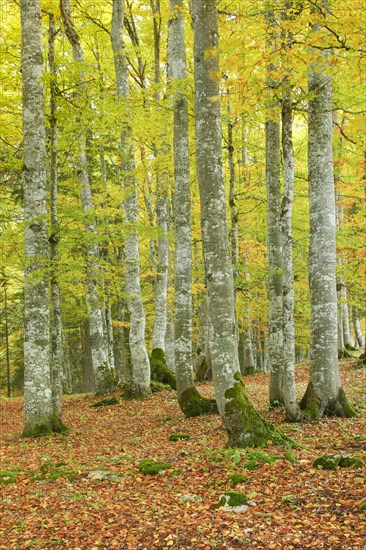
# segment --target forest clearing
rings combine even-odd
[[[259,410],[284,430],[300,447],[292,449],[270,445],[259,449],[225,449],[226,438],[218,414],[186,419],[178,407],[175,391],[163,391],[141,401],[119,400],[118,404],[96,408],[90,406],[99,400],[92,395],[66,396],[63,401],[63,413],[70,433],[35,439],[19,438],[22,427],[22,403],[20,397],[1,401],[1,417],[5,444],[2,449],[1,469],[13,471],[14,482],[1,485],[2,530],[0,547],[5,550],[29,548],[112,549],[252,549],[301,549],[364,550],[366,542],[365,480],[366,460],[366,444],[365,369],[355,369],[356,360],[344,360],[341,365],[342,382],[352,400],[359,408],[359,417],[352,419],[327,418],[320,421],[297,424],[284,423],[284,410],[276,408],[269,412],[266,406],[268,374],[247,377],[248,393]],[[344,454],[361,457],[364,467],[329,470],[313,467],[313,461],[321,455]],[[242,511],[232,511],[217,507],[221,496],[230,489],[248,495],[248,502]],[[141,461],[148,458],[167,463],[170,467],[159,475],[143,475],[138,468]],[[298,386],[302,393],[306,386],[308,366],[302,363],[296,370]],[[212,395],[212,384],[206,381],[198,386],[203,395]],[[243,474],[243,481],[233,488],[230,479],[235,474]],[[179,433],[190,436],[187,440],[169,441],[170,435]],[[104,472],[106,479],[90,479],[94,471]],[[106,472],[115,472],[122,478],[111,481]]]

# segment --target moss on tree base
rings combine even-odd
[[[152,350],[150,361],[151,371],[151,380],[162,383],[168,385],[173,389],[176,389],[176,378],[174,373],[168,369],[166,362],[164,349],[156,348]]]
[[[300,403],[300,409],[305,412],[303,415],[306,420],[317,420],[324,416],[335,416],[345,418],[352,418],[356,416],[356,411],[348,399],[343,389],[344,388],[339,388],[338,395],[335,399],[330,399],[326,402],[323,402],[316,396],[312,382],[309,382],[305,393]]]
[[[202,382],[206,380],[207,378],[207,374],[209,367],[209,366],[205,357],[199,366],[196,372],[196,381],[198,382]]]
[[[216,401],[213,399],[206,398],[200,395],[196,387],[192,386],[184,391],[178,399],[179,404],[182,411],[186,418],[196,417],[207,414],[218,413],[217,408]]]
[[[33,438],[47,436],[51,435],[53,431],[51,422],[45,422],[43,423],[38,424],[31,426],[29,426],[25,427],[22,433],[22,437],[29,438]]]
[[[270,440],[274,444],[278,445],[287,443],[288,444],[295,445],[292,441],[272,424],[265,419],[253,406],[248,399],[241,375],[238,371],[235,375],[235,382],[232,388],[226,390],[225,396],[228,400],[225,406],[224,422],[228,435],[228,439],[227,446],[241,448],[265,446]]]

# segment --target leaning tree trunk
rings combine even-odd
[[[25,298],[24,355],[24,428],[23,433],[24,437],[48,434],[54,430],[50,367],[50,328],[48,283],[45,273],[48,261],[48,255],[46,171],[46,149],[45,142],[43,74],[42,43],[42,24],[39,0],[22,0],[20,6],[21,16],[23,109],[24,176],[23,183],[24,187],[25,253],[25,283],[24,288]]]
[[[340,384],[338,361],[336,266],[336,220],[332,150],[332,88],[331,79],[326,70],[326,58],[314,63],[310,66],[309,80],[308,160],[309,174],[310,242],[309,259],[309,272],[311,319],[310,381],[300,405],[306,418],[317,419],[325,415],[334,415],[351,418],[355,414]]]
[[[147,396],[150,392],[150,365],[145,342],[145,313],[141,294],[139,256],[139,244],[137,228],[138,222],[138,203],[137,182],[134,174],[134,161],[131,130],[127,125],[122,134],[121,151],[124,165],[125,199],[124,205],[126,228],[125,256],[126,266],[125,278],[126,282],[125,289],[127,296],[127,304],[130,315],[130,327],[129,338],[131,358],[131,378],[130,393],[132,397]],[[111,41],[114,59],[117,87],[117,95],[122,108],[126,108],[128,97],[128,70],[123,41],[124,0],[113,0],[113,8],[111,34]]]
[[[356,337],[356,346],[362,349],[365,348],[365,339],[361,329],[360,321],[358,312],[358,308],[355,306],[353,306],[352,311],[352,315],[353,325]]]
[[[265,421],[249,402],[241,379],[238,355],[238,347],[235,314],[233,279],[226,213],[226,201],[222,168],[222,154],[219,80],[220,76],[218,57],[218,25],[216,4],[215,0],[193,0],[195,78],[196,152],[196,161],[201,203],[201,223],[206,274],[208,303],[208,313],[211,332],[210,344],[216,400],[221,417],[228,434],[228,445],[239,447],[256,446],[270,440],[283,438],[270,423]]]
[[[268,324],[269,332],[269,363],[270,375],[269,398],[271,406],[275,406],[283,402],[283,364],[284,360],[283,353],[283,271],[282,238],[280,222],[281,202],[280,169],[281,162],[280,147],[280,135],[279,104],[277,94],[278,83],[275,79],[273,74],[276,68],[275,63],[270,63],[267,69],[267,79],[266,86],[267,90],[266,151],[267,218],[268,223],[267,234],[268,262],[269,314]],[[268,50],[272,53],[276,45],[276,22],[274,13],[270,10],[267,14]]]
[[[188,102],[184,92],[179,89],[179,82],[187,78],[184,32],[184,21],[182,12],[183,0],[170,0],[171,17],[170,24],[169,57],[170,76],[177,87],[174,98],[174,170],[175,186],[173,206],[174,210],[175,245],[175,265],[174,276],[175,298],[175,319],[174,323],[175,345],[175,366],[178,402],[182,411],[188,418],[212,411],[213,403],[208,399],[202,398],[195,387],[192,357],[192,245],[190,177],[188,122]]]
[[[301,415],[296,400],[295,369],[295,335],[294,312],[294,279],[292,253],[292,219],[294,184],[294,156],[292,136],[292,96],[290,83],[285,79],[282,88],[282,144],[284,179],[284,192],[282,200],[281,219],[283,262],[283,357],[284,361],[283,372],[283,394],[287,420],[292,421],[299,421]]]
[[[87,139],[86,131],[81,131],[78,146],[79,151],[78,162],[78,172],[82,209],[85,216],[84,225],[91,242],[87,247],[86,302],[90,323],[90,339],[95,383],[97,392],[104,392],[110,385],[108,374],[108,355],[106,347],[106,341],[104,333],[102,311],[98,288],[98,280],[100,276],[99,263],[99,247],[96,241],[96,222],[91,213],[93,209],[93,200],[87,163],[86,146]],[[79,66],[79,89],[85,90],[84,75],[82,69],[84,62],[84,54],[80,39],[72,22],[70,12],[70,0],[60,0],[60,9],[66,35],[72,48],[74,62]]]

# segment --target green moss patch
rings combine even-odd
[[[248,479],[247,478],[245,475],[238,473],[237,473],[230,476],[229,479],[231,487],[235,487],[235,486],[244,482]]]
[[[158,475],[164,473],[168,469],[172,467],[169,463],[159,462],[154,460],[150,458],[148,458],[141,461],[138,467],[139,471],[144,475]]]
[[[91,405],[92,408],[97,408],[107,406],[111,406],[119,403],[119,401],[117,397],[113,396],[111,397],[107,397]]]
[[[212,399],[206,398],[200,395],[196,387],[192,386],[184,391],[178,399],[180,407],[186,418],[195,417],[208,414],[217,413],[217,407],[216,400]]]
[[[247,495],[243,493],[235,491],[226,491],[222,497],[220,498],[219,505],[220,507],[225,506],[236,507],[241,506],[247,503],[248,499]]]
[[[265,446],[270,440],[274,444],[278,445],[286,443],[293,445],[292,441],[272,424],[262,417],[258,411],[253,406],[248,399],[241,375],[238,371],[235,375],[235,382],[232,388],[226,390],[225,396],[228,400],[225,406],[224,424],[228,433],[228,446],[241,448]]]
[[[164,391],[171,391],[172,389],[172,387],[168,384],[160,383],[162,382],[151,381],[150,388],[152,394],[157,393]]]
[[[364,464],[362,459],[357,456],[336,454],[334,455],[326,455],[316,458],[313,463],[313,466],[324,469],[329,470],[334,470],[338,467],[345,468],[361,468]]]
[[[0,484],[6,484],[4,485],[15,483],[17,480],[17,475],[21,470],[22,472],[22,468],[12,468],[14,469],[4,470],[0,470]]]
[[[189,440],[190,438],[191,437],[187,434],[171,434],[169,437],[169,441],[173,441],[174,442],[182,440]]]
[[[44,480],[54,481],[61,477],[66,477],[69,481],[73,481],[77,476],[78,472],[71,468],[64,462],[53,463],[49,461],[44,461],[41,465],[38,471],[32,473],[32,477],[35,479]]]
[[[152,353],[150,359],[151,375],[151,379],[153,382],[157,382],[168,385],[173,389],[176,389],[176,378],[174,373],[168,369],[166,362],[164,349],[156,348],[151,351]]]

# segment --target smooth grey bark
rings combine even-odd
[[[282,238],[280,221],[281,207],[281,192],[280,169],[281,165],[280,142],[280,114],[277,93],[278,82],[272,77],[276,67],[271,63],[267,69],[266,89],[267,93],[266,102],[267,118],[265,126],[266,146],[266,176],[267,198],[267,240],[268,258],[269,316],[268,322],[269,336],[269,363],[270,375],[269,398],[272,407],[284,402],[283,389],[283,365],[284,361],[283,352],[283,261]],[[272,52],[276,44],[276,18],[272,4],[267,14],[268,49]]]
[[[152,339],[152,348],[165,351],[165,337],[167,325],[167,301],[169,256],[168,223],[168,175],[165,169],[161,166],[158,171],[156,177],[156,182],[157,186],[156,191],[157,198],[155,207],[156,221],[156,225],[158,229],[157,248],[157,256],[156,275],[154,287],[155,299],[155,315]],[[159,86],[161,82],[160,59],[161,20],[160,7],[160,0],[150,0],[150,5],[152,10],[153,20],[154,54],[154,77],[156,89],[154,93],[154,97],[159,107],[161,102],[161,95],[159,90]],[[168,147],[162,134],[159,138],[163,142],[159,145],[154,144],[154,154],[156,159],[163,155]]]
[[[59,260],[58,248],[59,236],[58,211],[58,179],[57,156],[58,140],[56,110],[56,84],[55,45],[55,38],[57,33],[53,14],[49,14],[48,53],[48,62],[51,80],[50,85],[49,146],[50,170],[50,234],[49,241],[51,266],[50,273],[51,305],[51,382],[54,422],[58,421],[62,426],[62,410],[61,406],[63,369],[62,324],[60,297],[60,292],[57,275]]]
[[[23,103],[22,117],[23,125],[24,163],[23,171],[25,238],[25,278],[24,291],[25,295],[24,326],[24,436],[34,436],[50,433],[53,429],[53,413],[50,368],[50,327],[48,282],[45,276],[49,258],[48,247],[47,214],[46,201],[47,197],[46,182],[46,151],[45,138],[42,41],[42,26],[39,0],[22,0],[20,4],[22,52],[22,81]]]
[[[365,347],[365,339],[361,329],[360,321],[358,312],[358,308],[355,306],[353,306],[352,311],[352,315],[353,325],[356,337],[356,344],[358,348],[364,349]]]
[[[341,386],[340,381],[338,362],[337,308],[336,273],[336,220],[332,144],[332,85],[331,78],[327,73],[327,55],[323,54],[318,62],[313,62],[310,67],[308,85],[309,100],[308,137],[309,200],[310,218],[309,282],[310,288],[311,321],[310,378],[309,385],[300,405],[306,417],[316,419],[324,415],[333,415],[349,417],[354,416],[354,409],[349,403]]]
[[[165,355],[167,367],[173,372],[177,371],[176,370],[175,363],[175,348],[174,325],[174,315],[172,310],[168,306],[167,315],[167,326],[165,336]]]
[[[87,264],[86,281],[86,302],[89,319],[91,349],[95,379],[96,392],[104,392],[110,385],[108,373],[108,355],[103,325],[103,316],[98,286],[98,281],[101,276],[98,262],[100,257],[98,243],[94,241],[97,232],[95,219],[92,213],[94,207],[86,154],[87,144],[87,130],[80,132],[78,143],[78,163],[77,170],[80,188],[82,210],[85,216],[84,221],[85,232],[90,236],[90,242],[87,246],[86,260]],[[66,35],[72,48],[74,62],[79,65],[79,89],[81,93],[85,90],[84,74],[82,67],[84,63],[84,54],[80,39],[71,18],[70,7],[70,0],[60,0],[60,9]]]
[[[210,348],[212,360],[213,375],[217,406],[228,435],[228,445],[236,447],[256,446],[262,444],[271,437],[276,438],[278,434],[259,414],[253,407],[247,398],[241,377],[238,356],[238,344],[235,317],[234,288],[226,212],[226,199],[223,179],[220,104],[220,77],[218,53],[218,28],[216,0],[193,0],[194,43],[195,99],[196,145],[196,162],[201,204],[201,224],[207,287],[207,304],[210,329]]]
[[[237,289],[238,265],[239,246],[238,243],[238,213],[235,200],[235,170],[234,153],[233,130],[233,123],[230,116],[230,99],[228,99],[227,108],[227,121],[228,143],[228,153],[229,175],[229,201],[231,225],[230,233],[231,243],[231,256],[233,269],[234,287],[234,296],[236,296]]]
[[[113,339],[114,347],[115,367],[120,381],[129,385],[131,381],[131,370],[129,344],[129,331],[127,327],[128,314],[127,309],[127,302],[124,298],[119,297],[114,307],[114,312],[115,324],[113,328],[114,330],[114,337]]]
[[[127,303],[130,315],[130,327],[129,338],[131,358],[131,379],[130,392],[132,396],[147,396],[150,391],[150,365],[145,342],[145,313],[141,294],[139,256],[139,244],[137,228],[138,224],[138,202],[137,183],[134,173],[134,161],[131,129],[127,126],[122,130],[121,151],[123,159],[123,169],[125,194],[124,209],[126,228],[125,254],[126,268],[125,276],[126,280],[125,289],[127,296]],[[111,40],[115,69],[117,88],[117,97],[120,101],[121,107],[125,108],[128,100],[128,71],[123,40],[124,0],[113,0],[113,6],[111,32]]]
[[[282,253],[283,257],[283,357],[284,362],[283,369],[283,395],[287,420],[292,421],[300,420],[301,413],[296,400],[295,369],[295,334],[294,311],[294,278],[292,252],[292,220],[294,185],[294,171],[295,167],[292,134],[292,101],[291,86],[286,78],[282,86],[282,146],[284,181],[284,189],[281,208]]]
[[[174,97],[174,135],[173,139],[174,157],[174,186],[173,209],[175,237],[174,285],[175,291],[175,310],[174,327],[175,353],[175,367],[178,401],[184,413],[184,405],[181,398],[186,391],[194,387],[194,375],[192,357],[192,231],[191,208],[188,120],[188,103],[187,98],[179,83],[184,81],[187,77],[184,29],[184,20],[182,12],[183,0],[170,0],[170,31],[168,56],[169,70],[175,92]]]

